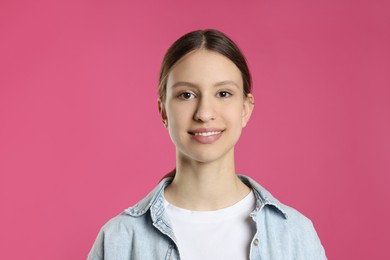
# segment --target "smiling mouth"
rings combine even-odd
[[[218,135],[225,131],[224,129],[214,128],[198,128],[200,129],[195,129],[187,132],[193,136],[201,136],[206,137],[216,135]]]
[[[188,132],[192,137],[192,139],[201,144],[211,144],[218,140],[222,135],[222,134],[225,130],[226,129],[210,128],[199,128]]]
[[[211,131],[207,132],[203,132],[191,133],[189,133],[195,136],[210,136],[219,134],[223,131]]]

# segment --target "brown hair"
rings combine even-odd
[[[230,38],[220,31],[212,29],[205,30],[198,30],[187,33],[174,42],[165,55],[161,66],[158,89],[160,101],[164,102],[166,97],[166,87],[168,74],[173,65],[184,56],[192,51],[200,49],[204,49],[220,53],[232,61],[237,66],[241,73],[243,81],[243,88],[244,96],[247,96],[251,91],[251,76],[244,56],[239,48]]]
[[[221,54],[229,59],[237,66],[241,73],[243,81],[243,93],[245,97],[251,92],[251,83],[252,85],[251,75],[245,58],[238,46],[230,38],[220,31],[212,29],[208,29],[206,30],[198,30],[187,33],[173,43],[164,56],[160,71],[158,90],[161,102],[164,102],[166,97],[166,90],[167,78],[171,68],[178,61],[184,56],[192,51],[200,49],[204,49],[220,53]],[[177,169],[174,169],[164,176],[163,179],[167,177],[174,177]]]

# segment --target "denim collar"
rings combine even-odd
[[[172,181],[174,177],[167,177],[162,180],[145,198],[140,201],[135,205],[125,210],[125,213],[135,217],[143,216],[150,208],[153,211],[152,218],[157,219],[160,217],[164,210],[163,203],[163,192],[166,186],[168,186]],[[282,214],[280,215],[287,219],[287,214],[284,208],[285,206],[275,198],[268,191],[255,181],[249,177],[244,175],[238,175],[238,176],[242,182],[252,189],[256,198],[256,206],[255,210],[250,215],[255,216],[263,207],[268,206],[272,207]]]

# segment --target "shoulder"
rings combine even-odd
[[[286,214],[287,218],[281,218],[272,207],[264,207],[263,211],[257,215],[257,223],[259,223],[259,230],[262,230],[260,237],[260,241],[269,241],[263,246],[267,247],[268,251],[276,251],[283,256],[283,259],[289,259],[293,256],[297,259],[326,259],[325,251],[311,220],[295,209],[289,206],[282,204]]]
[[[143,217],[139,218],[133,217],[123,212],[115,217],[109,220],[100,230],[91,250],[89,254],[88,259],[103,259],[103,256],[108,254],[117,256],[118,255],[124,255],[128,251],[133,239],[135,233],[137,233],[137,229],[143,229],[141,228],[147,225],[141,225],[140,222],[145,221],[147,214]],[[111,251],[115,251],[114,255]]]
[[[300,259],[326,259],[324,250],[322,246],[319,238],[311,220],[297,210],[290,206],[284,204],[277,199],[267,190],[251,178],[241,175],[240,178],[248,185],[252,188],[256,196],[256,209],[252,212],[252,216],[256,222],[258,228],[261,232],[260,240],[265,241],[272,240],[272,244],[268,244],[268,246],[279,252],[284,252],[284,256],[293,255],[300,256]]]
[[[106,222],[100,230],[89,254],[88,259],[104,259],[109,256],[112,259],[133,259],[132,256],[137,255],[138,251],[132,249],[136,248],[141,249],[146,248],[146,241],[156,241],[160,238],[153,225],[150,212],[148,209],[144,214],[134,216],[125,211]],[[141,258],[133,258],[136,259],[143,259]],[[145,240],[146,237],[149,240]]]
[[[282,204],[287,216],[283,222],[284,224],[280,227],[283,227],[283,231],[288,233],[293,239],[306,239],[309,241],[313,241],[317,239],[317,234],[312,221],[307,217],[303,214],[294,208],[286,205]]]
[[[121,213],[108,221],[101,229],[101,233],[112,236],[120,236],[124,235],[128,236],[135,232],[142,232],[146,229],[151,227],[154,216],[155,215],[150,213],[156,211],[155,208],[160,208],[162,200],[162,194],[165,187],[172,181],[168,178],[163,180],[145,197],[139,201],[134,205],[126,209]]]
[[[247,176],[239,175],[240,179],[249,186],[251,187],[255,194],[256,200],[256,208],[254,213],[260,215],[264,215],[267,221],[273,221],[283,223],[282,227],[283,226],[298,230],[303,232],[309,230],[313,229],[313,225],[311,221],[305,216],[297,210],[289,206],[284,204],[277,199],[267,190],[254,180]]]
[[[156,229],[151,218],[150,210],[139,216],[132,216],[125,212],[124,212],[109,220],[101,229],[96,239],[87,258],[93,260],[114,259],[155,259],[154,256],[158,256],[165,255],[169,248],[170,243],[169,239]]]
[[[171,178],[166,178],[159,183],[149,194],[135,205],[128,208],[118,215],[109,220],[101,229],[95,241],[90,253],[90,259],[102,259],[103,254],[108,255],[123,256],[129,254],[130,248],[135,243],[145,245],[143,242],[147,236],[150,240],[155,241],[159,239],[160,235],[154,227],[153,222],[161,211],[158,207],[161,207],[162,195],[161,195],[165,187],[171,182]],[[121,259],[129,259],[123,257]]]
[[[132,235],[130,234],[134,232],[134,230],[143,226],[143,224],[150,222],[149,218],[150,219],[148,214],[143,214],[142,216],[138,217],[132,216],[125,212],[123,212],[109,220],[101,229],[101,232],[105,234],[107,237],[107,235],[114,236],[121,236],[121,234],[126,234],[127,236]]]

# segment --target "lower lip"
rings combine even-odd
[[[223,132],[221,132],[221,133],[213,135],[207,136],[195,135],[191,135],[192,139],[193,139],[199,143],[204,144],[209,144],[213,143],[218,140],[221,136]]]

